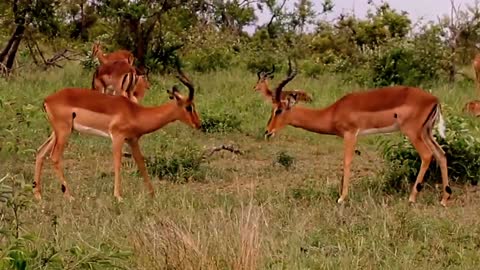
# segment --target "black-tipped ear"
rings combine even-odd
[[[169,99],[173,99],[174,98],[173,93],[171,90],[167,89],[166,91],[169,96]]]
[[[173,85],[171,90],[168,90],[167,88],[167,92],[169,96],[169,99],[174,99],[175,97],[175,93],[179,91],[177,87],[177,86],[174,85],[174,87]]]

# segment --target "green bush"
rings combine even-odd
[[[203,72],[207,72],[230,68],[233,56],[225,47],[224,49],[220,48],[206,48],[204,49],[198,50],[189,55],[188,59],[191,65],[191,67],[194,71]]]
[[[234,114],[225,113],[223,114],[206,114],[201,116],[202,122],[202,131],[209,133],[224,133],[231,132],[236,130],[240,130],[241,120]]]
[[[449,178],[450,181],[462,184],[466,183],[477,184],[480,173],[480,139],[473,135],[464,118],[450,114],[446,121],[446,140],[438,137],[437,141],[445,152],[447,159]],[[380,144],[386,164],[386,189],[390,191],[407,190],[411,183],[415,182],[416,177],[420,168],[421,160],[417,152],[410,142],[406,138],[395,142],[386,138],[380,140]],[[437,181],[441,178],[440,169],[434,159],[433,159],[428,170],[425,175],[425,181]]]
[[[159,179],[168,180],[174,182],[181,182],[181,183],[193,181],[202,181],[205,177],[204,171],[202,165],[202,153],[194,147],[186,147],[167,156],[164,152],[158,154],[150,158],[146,159],[146,165],[150,174],[159,177]]]
[[[80,61],[81,65],[82,65],[83,69],[90,71],[95,69],[99,64],[98,59],[95,57],[93,55],[91,51],[87,51],[87,56]]]
[[[295,158],[286,152],[284,151],[282,151],[278,153],[276,158],[275,163],[277,163],[284,167],[284,168],[288,170],[289,169],[294,165],[295,159]]]

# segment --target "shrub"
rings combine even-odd
[[[232,54],[228,50],[227,48],[207,48],[194,52],[188,57],[191,64],[191,68],[195,71],[202,72],[207,72],[214,71],[222,69],[226,69],[230,66],[232,58]]]
[[[234,114],[226,113],[221,114],[210,114],[202,115],[202,131],[209,133],[225,133],[240,129],[241,120]]]
[[[324,69],[324,68],[323,64],[314,62],[312,61],[305,61],[302,66],[302,70],[304,71],[305,75],[309,77],[316,78],[321,74]]]
[[[450,181],[458,183],[470,183],[476,186],[480,172],[480,139],[472,135],[472,131],[468,127],[468,125],[464,118],[450,114],[446,121],[446,139],[437,138],[437,142],[441,145],[446,154]],[[421,162],[421,160],[416,150],[406,138],[396,142],[385,139],[381,139],[380,143],[383,152],[383,156],[387,163],[386,172],[386,176],[387,180],[386,189],[391,191],[398,190],[408,190],[408,186],[415,181]],[[425,182],[441,179],[440,169],[434,159],[433,159],[428,170],[425,175]]]
[[[88,71],[94,70],[99,64],[98,59],[94,56],[93,55],[91,51],[88,51],[86,57],[80,61],[81,64],[83,68],[84,69]]]
[[[288,170],[289,169],[294,165],[295,159],[294,157],[290,155],[287,152],[283,151],[282,151],[277,154],[277,156],[275,162],[279,164]]]
[[[176,152],[175,152],[168,156],[163,152],[145,160],[149,174],[157,176],[161,179],[168,180],[174,182],[180,182],[199,181],[204,179],[205,177],[204,171],[202,166],[202,154],[197,148],[188,147]]]

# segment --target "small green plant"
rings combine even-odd
[[[283,151],[282,151],[277,154],[277,156],[275,162],[279,164],[288,170],[289,169],[294,165],[295,159],[294,157],[290,155],[287,152]]]
[[[468,124],[462,116],[449,115],[446,121],[446,139],[438,138],[436,139],[446,153],[448,167],[449,179],[454,182],[459,183],[470,183],[476,186],[480,172],[480,139],[472,135],[472,131],[468,128]],[[396,142],[389,141],[388,139],[382,139],[380,143],[383,152],[383,156],[387,163],[386,174],[387,181],[386,186],[387,191],[407,190],[409,185],[415,181],[421,162],[421,160],[416,150],[406,138]],[[433,159],[425,175],[425,181],[434,181],[441,179],[440,170],[434,159]]]
[[[202,131],[209,133],[224,133],[231,132],[236,130],[240,130],[241,120],[234,114],[225,113],[223,114],[210,114],[202,115]]]
[[[88,51],[86,57],[80,61],[81,64],[84,70],[90,71],[95,69],[99,64],[98,59],[94,56],[93,55],[91,51]]]
[[[175,152],[168,156],[164,153],[158,154],[146,160],[147,168],[150,174],[158,177],[161,179],[165,179],[174,182],[180,182],[199,181],[205,179],[204,171],[202,165],[202,154],[197,148],[185,148],[180,151]]]

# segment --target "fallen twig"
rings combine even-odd
[[[222,151],[223,150],[228,151],[234,154],[242,155],[244,153],[233,145],[219,145],[221,146],[214,147],[204,152],[201,159],[204,160],[208,158],[214,154],[216,152]]]

